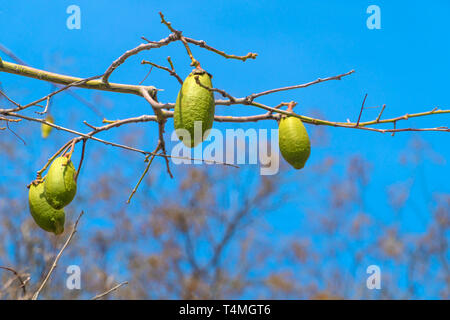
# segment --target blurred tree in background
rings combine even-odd
[[[65,233],[58,237],[48,234],[37,227],[28,212],[25,183],[12,186],[6,177],[0,181],[0,265],[12,267],[26,283],[24,289],[14,273],[0,269],[0,298],[5,299],[19,299],[34,291],[53,262],[55,255],[71,231],[71,226],[81,210],[85,211],[73,241],[66,250],[48,284],[42,292],[41,298],[89,298],[107,290],[123,280],[129,282],[107,297],[126,299],[164,299],[169,298],[200,299],[277,298],[289,299],[378,298],[419,298],[431,296],[449,299],[450,273],[448,262],[448,237],[450,222],[450,194],[426,194],[429,212],[417,212],[409,195],[411,181],[393,184],[375,197],[381,201],[387,198],[395,214],[391,222],[385,222],[365,206],[364,193],[372,178],[370,162],[356,154],[344,160],[345,170],[341,176],[335,173],[338,160],[329,156],[305,171],[293,172],[284,167],[276,176],[260,176],[254,166],[245,166],[239,169],[216,166],[176,166],[175,183],[169,184],[163,161],[153,168],[130,205],[124,204],[136,178],[127,174],[120,160],[112,169],[81,177],[81,189],[73,205],[69,206]],[[11,134],[0,134],[0,148],[2,152],[2,168],[26,182],[23,170],[31,165],[24,146],[13,139]],[[299,210],[284,213],[287,219],[302,216],[302,227],[288,234],[273,229],[267,219],[288,203]],[[424,150],[436,157],[421,138],[413,136],[410,143],[400,155],[400,162],[418,171],[424,158],[417,151]],[[390,266],[389,271],[382,267],[382,290],[366,289],[366,267],[374,263]],[[65,286],[67,265],[78,264],[82,272],[81,290],[68,290]],[[412,215],[423,215],[423,230],[418,232],[403,232],[401,227]],[[107,151],[105,147],[96,145],[90,152],[86,168],[94,168]],[[36,125],[19,134],[26,140],[39,129]],[[312,137],[327,135],[321,128],[313,128]],[[295,190],[284,190],[282,186],[294,180]],[[141,137],[137,129],[122,138]],[[315,206],[306,206],[311,198]]]

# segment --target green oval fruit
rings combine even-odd
[[[289,116],[281,118],[279,125],[279,145],[281,153],[284,159],[296,169],[302,169],[309,157],[311,148],[308,134],[302,122],[299,118]]]
[[[52,130],[52,127],[46,124],[42,124],[41,127],[41,133],[43,138],[46,139],[50,134]],[[51,115],[48,115],[45,120],[50,123],[54,123],[54,119],[53,118]]]
[[[55,159],[50,167],[44,183],[45,196],[49,204],[56,209],[61,209],[70,203],[75,196],[77,188],[75,177],[76,172],[71,160],[64,156]]]
[[[191,73],[185,80],[178,94],[174,110],[174,126],[179,139],[188,147],[194,147],[204,140],[204,133],[212,127],[214,119],[215,106],[213,93],[197,84],[195,77],[197,77],[202,85],[212,89],[212,84],[210,75],[202,69],[194,69]],[[185,129],[191,135],[189,140],[183,134]],[[197,135],[195,135],[195,124],[197,121]]]
[[[65,215],[64,210],[57,210],[50,206],[47,201],[44,194],[44,183],[41,183],[37,185],[31,184],[29,191],[29,204],[30,212],[33,218],[37,225],[46,231],[55,233],[56,235],[60,234],[64,231]]]

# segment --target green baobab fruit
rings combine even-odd
[[[49,204],[56,209],[61,209],[70,203],[75,196],[77,188],[75,177],[76,172],[71,160],[64,156],[55,159],[51,165],[45,180],[44,188],[45,192],[45,196]]]
[[[52,127],[46,124],[42,124],[41,127],[41,133],[43,138],[46,139],[50,134],[52,130]],[[54,123],[54,119],[53,118],[51,115],[48,115],[45,120],[50,123]]]
[[[178,94],[174,110],[174,126],[180,140],[188,147],[194,147],[203,141],[205,132],[212,128],[214,118],[215,106],[213,92],[205,88],[212,88],[211,76],[207,72],[200,68],[195,68],[185,80]],[[190,134],[190,139],[183,135],[186,131]],[[197,76],[199,81],[204,87],[200,86],[196,81]],[[195,130],[196,126],[199,129]]]
[[[310,142],[308,134],[301,120],[295,117],[288,116],[281,119],[279,125],[279,145],[281,153],[284,159],[296,169],[300,169],[303,168],[310,155]]]
[[[37,225],[46,231],[55,233],[56,235],[60,234],[64,231],[65,215],[64,211],[55,209],[48,203],[45,197],[44,190],[44,183],[40,183],[37,185],[31,184],[29,191],[29,204],[30,212],[33,218]]]

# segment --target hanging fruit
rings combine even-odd
[[[70,203],[75,196],[77,188],[75,177],[76,171],[72,162],[67,156],[62,156],[55,159],[51,165],[45,180],[45,196],[49,204],[56,209],[61,209]]]
[[[29,206],[30,212],[33,218],[37,225],[46,231],[55,233],[56,235],[60,234],[64,231],[65,215],[64,211],[55,209],[47,202],[44,192],[44,183],[42,182],[36,185],[34,183],[30,185],[29,192]]]
[[[41,133],[43,138],[46,139],[50,134],[53,128],[50,126],[46,124],[41,124]],[[49,113],[45,119],[48,122],[53,124],[54,123],[54,119]]]
[[[303,168],[310,155],[311,148],[308,134],[301,120],[296,117],[283,115],[279,123],[279,148],[284,159],[296,169],[300,169]],[[287,111],[291,111],[295,104],[296,103],[290,103]]]
[[[211,75],[199,67],[196,67],[185,80],[178,94],[174,111],[174,126],[179,139],[188,147],[195,147],[205,139],[204,135],[206,131],[212,128],[214,119],[215,105],[213,92],[205,88],[212,88]],[[189,139],[183,135],[184,131],[179,129],[185,129],[190,135]],[[197,129],[198,132],[195,132],[195,127],[199,128],[201,124],[201,130]],[[196,82],[196,76],[203,87]]]

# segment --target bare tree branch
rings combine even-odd
[[[191,66],[197,67],[201,64],[194,58],[189,46],[186,40],[182,35],[181,31],[176,30],[172,27],[170,22],[166,21],[162,12],[159,12],[161,19],[161,23],[165,24],[172,33],[173,34],[182,42],[191,61]]]
[[[159,48],[165,46],[174,41],[178,40],[178,35],[172,34],[167,37],[159,41],[145,44],[141,44],[137,47],[126,52],[113,62],[108,68],[104,74],[102,80],[103,83],[107,83],[110,76],[114,71],[118,67],[126,61],[130,57],[137,54],[142,51],[146,50],[150,50],[155,48]]]
[[[200,47],[213,52],[222,56],[228,59],[233,59],[240,60],[245,62],[248,59],[256,59],[257,55],[256,53],[251,53],[251,52],[244,56],[239,56],[231,54],[228,54],[224,52],[214,48],[206,44],[206,42],[202,40],[196,40],[191,38],[185,37],[184,37],[187,42],[194,44]]]
[[[0,71],[19,75],[46,81],[59,84],[67,85],[84,80],[85,79],[63,75],[21,65],[5,61],[0,59]],[[106,84],[100,80],[92,80],[75,86],[76,87],[106,91],[126,93],[139,95],[140,88],[144,86],[110,83]],[[151,86],[146,86],[146,88],[156,94],[156,88]],[[6,111],[0,108],[0,112],[4,112]]]
[[[172,76],[176,78],[178,82],[182,85],[183,83],[183,81],[173,68],[173,64],[171,64],[172,69],[170,69],[166,67],[155,64],[149,61],[143,60],[142,59],[141,64],[148,64],[152,66],[166,71]],[[170,57],[168,57],[168,58],[171,63]]]
[[[252,94],[248,97],[248,99],[253,100],[259,97],[270,94],[278,92],[296,89],[300,88],[304,88],[320,83],[333,80],[341,80],[341,78],[349,75],[355,72],[354,70],[349,71],[349,72],[335,76],[326,78],[320,78],[314,81],[308,83],[297,85],[268,90],[263,92]]]
[[[154,107],[152,103],[154,101],[146,90],[141,90],[141,92],[144,97],[151,105],[157,118],[158,126],[159,137],[158,146],[162,151],[162,155],[167,155],[164,138],[164,129],[167,117],[166,116],[167,111]],[[166,162],[167,171],[170,177],[173,178],[173,176],[170,169],[170,164],[167,157],[165,158]]]

